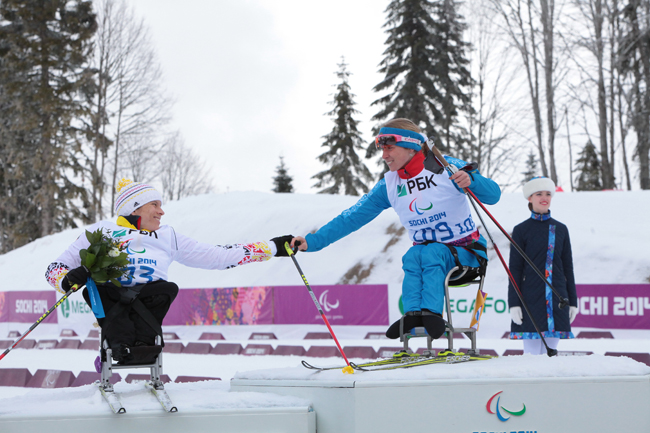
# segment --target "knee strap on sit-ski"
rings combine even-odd
[[[479,264],[480,275],[484,275],[487,265],[487,260],[483,257],[475,252],[480,251],[487,253],[487,249],[483,245],[478,242],[473,242],[460,248],[463,248],[475,256]],[[461,263],[456,248],[456,246],[443,243],[439,242],[448,248],[452,255],[454,259],[455,264],[459,269],[459,271],[463,270],[466,266]],[[427,245],[433,243],[439,243],[435,241],[426,241],[422,244]]]
[[[436,314],[428,310],[424,310],[422,311],[410,311],[405,313],[400,319],[400,339],[402,339],[404,335],[404,317],[407,316],[421,316],[434,315]]]
[[[156,333],[156,334],[161,336],[161,341],[163,333],[161,326],[153,315],[144,305],[139,298],[138,300],[139,290],[133,290],[133,288],[123,288],[120,292],[120,302],[115,304],[106,315],[104,322],[104,327],[103,332],[105,332],[105,328],[110,327],[112,319],[113,319],[130,305],[132,309],[136,311],[142,318]],[[164,341],[162,341],[162,345],[164,346]]]

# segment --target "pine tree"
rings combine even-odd
[[[472,84],[466,53],[470,46],[461,38],[466,26],[461,15],[457,14],[458,4],[453,0],[392,0],[386,10],[388,16],[384,27],[388,27],[385,54],[379,71],[384,74],[384,79],[373,88],[376,93],[392,88],[390,93],[371,103],[384,107],[371,118],[379,122],[398,117],[408,118],[421,128],[426,135],[435,138],[438,147],[449,148],[461,139],[459,131],[454,131],[454,125],[460,109],[469,106],[469,88]],[[370,158],[377,153],[373,143],[367,147],[366,157]],[[379,132],[375,127],[373,134]]]
[[[580,173],[576,180],[577,185],[576,188],[577,191],[597,191],[602,190],[601,175],[600,163],[598,157],[596,149],[590,139],[581,152],[578,160],[576,161],[577,169]]]
[[[292,193],[294,190],[292,185],[293,177],[289,176],[282,156],[280,156],[280,164],[276,168],[276,175],[273,179],[274,187],[272,192],[279,193]]]
[[[85,103],[95,90],[92,73],[87,66],[92,47],[91,41],[96,25],[91,1],[75,0],[32,1],[28,0],[3,0],[0,5],[0,84],[3,88],[0,92],[0,118],[14,119],[12,127],[3,130],[2,152],[7,158],[3,165],[5,186],[2,190],[3,201],[12,207],[4,210],[3,231],[3,250],[14,248],[41,236],[72,226],[80,219],[85,222],[82,206],[88,205],[84,189],[73,180],[75,174],[82,170],[77,158],[82,140],[81,130],[87,113]],[[20,201],[29,202],[28,213],[18,205]]]
[[[358,112],[354,107],[353,95],[348,82],[349,74],[343,57],[336,74],[340,81],[337,87],[337,91],[331,104],[335,108],[326,114],[332,118],[334,126],[331,132],[324,136],[325,140],[321,146],[329,149],[318,157],[319,161],[331,167],[311,177],[318,180],[314,186],[316,188],[323,188],[318,193],[333,194],[358,195],[369,191],[366,183],[372,179],[371,173],[355,152],[364,148],[362,139],[357,127],[358,123],[352,116]]]
[[[528,155],[526,163],[526,171],[522,172],[523,178],[521,182],[522,185],[528,182],[532,178],[538,175],[537,164],[537,160],[535,155],[533,151],[531,150]]]

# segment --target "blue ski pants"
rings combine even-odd
[[[442,314],[444,306],[444,282],[447,274],[455,265],[455,260],[448,246],[440,243],[431,243],[426,245],[419,244],[412,246],[402,258],[403,268],[405,274],[402,287],[402,301],[405,312],[427,309],[435,313]],[[479,264],[474,254],[461,247],[455,247],[461,264],[478,268]]]

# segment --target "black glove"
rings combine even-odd
[[[66,293],[70,291],[73,285],[77,284],[79,286],[85,285],[87,281],[88,277],[90,277],[90,272],[84,266],[80,266],[69,271],[67,275],[63,279],[61,283],[61,287]]]
[[[294,237],[293,235],[284,235],[286,236],[275,237],[270,240],[275,243],[277,250],[275,257],[290,257],[285,247],[285,243],[291,244],[291,242]],[[294,254],[297,253],[297,248],[294,249]]]

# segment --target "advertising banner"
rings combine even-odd
[[[181,289],[165,320],[163,325],[189,325],[290,324],[320,324],[322,320],[305,286],[260,286],[254,287],[195,289]],[[616,329],[650,329],[650,284],[592,285],[578,284],[577,289],[579,313],[572,326],[577,327]],[[388,308],[388,285],[331,285],[327,286],[311,286],[330,323],[340,325],[389,325]],[[22,291],[0,292],[0,322],[34,323],[57,301],[58,294],[52,290],[42,291]],[[86,325],[95,321],[92,313],[80,296],[72,296],[44,321],[48,323],[59,323],[73,328],[77,325]],[[476,294],[476,287],[469,287],[464,290],[454,289],[450,301],[455,323],[465,327],[470,321]],[[487,295],[483,323],[489,328],[493,315],[508,316],[506,301],[502,296]]]
[[[261,325],[273,323],[273,310],[272,287],[253,287],[218,288],[206,289],[181,289],[164,320],[162,325]]]
[[[650,284],[622,285],[576,285],[579,312],[572,326],[577,327],[620,329],[650,329]]]
[[[57,314],[59,326],[62,329],[74,329],[80,332],[85,332],[86,330],[91,328],[96,319],[91,309],[85,301],[80,291],[68,297],[57,309]]]
[[[181,289],[164,320],[163,325],[253,325],[276,324],[322,324],[322,319],[307,289],[303,286],[251,287],[199,289]],[[330,324],[345,325],[388,325],[388,285],[333,285],[331,286],[311,286]]]
[[[22,291],[0,292],[0,321],[5,322],[31,323],[35,322],[55,304],[57,300],[57,293],[53,290],[45,291]],[[53,313],[41,323],[57,323],[57,316]]]
[[[331,325],[388,325],[388,285],[330,285],[328,286],[311,286],[313,291],[321,306],[326,317]],[[307,289],[303,286],[276,286],[274,297],[274,324],[322,324],[323,321]]]

